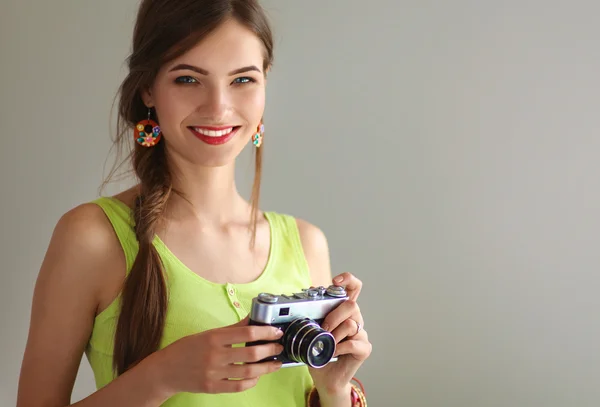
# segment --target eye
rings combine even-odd
[[[187,84],[198,83],[198,81],[194,78],[190,76],[182,76],[175,79],[175,83]]]
[[[241,77],[234,79],[234,83],[239,84],[249,83],[256,82],[256,80],[250,77]]]

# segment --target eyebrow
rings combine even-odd
[[[187,64],[179,64],[172,68],[171,68],[169,72],[180,70],[190,70],[198,73],[204,75],[209,75],[208,71],[202,68]],[[229,73],[228,75],[231,76],[247,72],[254,71],[261,73],[263,72],[257,67],[252,65],[237,69]]]

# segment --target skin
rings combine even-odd
[[[143,92],[144,103],[156,110],[169,153],[168,159],[175,175],[174,187],[185,194],[186,200],[174,194],[157,233],[175,255],[193,271],[213,282],[246,283],[257,279],[266,264],[270,243],[268,223],[260,212],[255,249],[249,249],[248,242],[250,204],[238,194],[234,179],[235,159],[249,142],[261,120],[265,104],[266,72],[263,72],[263,46],[254,34],[234,21],[229,21],[186,54],[162,67],[152,87]],[[111,225],[100,208],[92,204],[83,204],[65,213],[56,225],[35,286],[29,334],[20,377],[17,407],[61,407],[70,405],[70,397],[83,353],[93,327],[94,318],[108,306],[119,293],[125,274],[125,257]],[[204,372],[190,355],[209,344],[247,342],[260,339],[272,340],[277,337],[271,327],[250,327],[243,321],[233,326],[186,338],[152,355],[102,389],[74,405],[82,407],[103,406],[156,406],[178,391],[230,392],[243,390],[256,384],[257,377],[278,370],[277,364],[266,364],[246,373],[247,379],[228,383],[208,377],[197,380]],[[325,322],[338,341],[339,362],[318,370],[310,369],[324,407],[350,405],[349,382],[371,351],[366,330],[357,333],[357,322],[364,324],[357,301],[363,283],[349,273],[343,273],[343,281],[333,283],[346,286],[351,299],[329,314]],[[297,223],[314,286],[332,284],[329,253],[326,237],[318,227],[298,218]],[[203,143],[189,130],[189,126],[224,126],[241,126],[234,138],[224,145],[214,146]],[[212,353],[215,372],[231,378],[230,353]],[[278,353],[279,349],[266,345],[234,357],[248,360]],[[115,196],[131,207],[137,191],[136,186]],[[209,72],[205,75],[186,69],[171,70],[179,64],[193,65]],[[253,65],[260,70],[231,75],[231,71]]]

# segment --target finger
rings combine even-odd
[[[345,286],[345,289],[350,299],[356,301],[360,294],[362,287],[362,281],[355,276],[350,273],[346,272],[335,277],[333,280],[334,285],[339,286]]]
[[[262,345],[255,345],[243,347],[233,348],[227,354],[225,361],[229,363],[246,362],[244,363],[253,362],[258,362],[264,359],[282,354],[284,348],[282,345],[276,342],[272,342]]]
[[[220,393],[233,393],[242,392],[256,386],[259,378],[255,377],[253,378],[241,379],[233,379],[235,380],[226,379],[218,381],[210,390],[209,393],[217,394]]]
[[[367,359],[371,353],[372,349],[372,344],[366,339],[366,333],[362,339],[358,337],[360,334],[355,337],[355,338],[342,342],[337,345],[336,350],[334,357],[337,357],[343,355],[350,355],[354,358],[360,361],[363,361]],[[364,331],[361,331],[361,335]]]
[[[246,326],[228,327],[223,329],[219,332],[218,339],[221,345],[225,346],[242,343],[249,343],[259,341],[275,341],[281,338],[284,332],[280,329],[272,326],[264,326],[252,325],[250,326]]]
[[[322,328],[331,332],[337,328],[342,322],[350,318],[364,326],[364,322],[358,304],[353,300],[347,300],[342,303],[336,308],[332,311],[328,313],[321,326]]]
[[[358,331],[358,326],[357,322],[352,319],[347,319],[341,323],[338,327],[331,332],[335,339],[337,343],[341,342],[344,338],[355,336]]]
[[[283,363],[279,361],[270,361],[268,362],[241,364],[231,364],[226,367],[224,371],[226,377],[246,379],[251,378],[257,378],[263,375],[272,373],[280,369]]]
[[[249,313],[246,317],[239,321],[233,324],[228,326],[229,327],[235,327],[244,326],[248,326],[250,318],[250,314]]]

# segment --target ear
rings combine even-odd
[[[153,107],[154,106],[153,101],[151,90],[148,88],[143,88],[141,91],[141,97],[145,105],[149,108]]]

